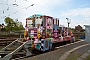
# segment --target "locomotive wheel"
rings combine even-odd
[[[49,51],[53,51],[55,48],[54,44],[51,45],[53,46],[49,48]]]

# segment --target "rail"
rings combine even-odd
[[[6,51],[7,52],[10,54],[5,55],[3,58],[0,56],[1,57],[0,60],[10,60],[14,54],[18,53],[20,50],[21,52],[21,50],[24,46],[25,50],[24,48],[25,51],[24,51],[27,57],[28,56],[32,55],[32,53],[27,49],[31,47],[30,45],[32,44],[32,40],[24,42],[23,42],[19,47],[15,49],[15,50],[9,53],[10,52]],[[19,41],[18,39],[14,41],[5,47],[5,48],[1,49],[0,53],[1,52],[2,53],[3,52],[5,52],[5,51],[6,49],[7,48],[14,44],[14,43]],[[19,43],[20,43],[21,42],[19,42]],[[4,54],[4,53],[3,53],[3,54]]]

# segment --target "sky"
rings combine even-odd
[[[68,26],[67,23],[67,19],[65,18],[68,18],[70,22],[70,27],[74,28],[75,26],[82,25],[80,26],[84,27],[84,25],[90,25],[90,0],[0,0],[0,24],[3,23],[4,23],[5,16],[6,17],[10,17],[15,20],[17,20],[17,19],[22,22],[22,23],[25,27],[25,24],[26,18],[32,15],[37,14],[41,14],[51,16],[55,18],[59,18],[60,25],[63,25],[67,27]]]

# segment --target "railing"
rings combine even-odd
[[[80,39],[85,39],[85,33],[83,32],[75,32],[73,33],[75,37],[75,38]]]

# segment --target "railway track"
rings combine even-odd
[[[9,38],[3,37],[1,38],[0,39],[0,46],[6,46],[17,39],[18,38]]]
[[[10,60],[19,60],[19,59],[33,58],[34,55],[36,57],[37,55],[45,54],[48,53],[48,51],[45,52],[41,52],[39,51],[37,52],[37,51],[32,52],[33,54],[29,56],[24,55],[25,54],[25,52],[19,52],[19,53],[15,53],[13,56]],[[67,43],[65,42],[61,44],[60,46],[57,47],[55,47],[55,50],[54,51],[57,51],[58,49],[63,49],[63,48],[66,48],[65,50],[67,49],[67,46],[69,46],[70,48],[73,48],[80,45],[86,44],[86,42],[83,41],[78,41],[73,43]],[[8,50],[10,51],[11,50],[12,51],[12,49],[14,49],[15,51],[14,46],[12,45],[13,48],[9,48],[7,49]],[[4,40],[4,41],[8,39],[2,39],[2,42]],[[4,52],[6,54],[10,53],[10,52],[6,52],[6,53]],[[8,41],[13,41],[9,39]],[[49,52],[52,52],[52,51],[49,51]],[[69,48],[68,48],[69,51]],[[63,51],[61,53],[63,52],[64,53]],[[16,47],[16,45],[15,46]],[[3,53],[3,52],[2,52]]]
[[[54,51],[50,51],[49,52],[47,51],[47,52],[44,52],[40,54],[40,52],[38,52],[39,54],[34,54],[30,56],[29,57],[23,56],[23,57],[16,58],[11,60],[35,60],[36,59],[36,60],[40,60],[40,59],[38,59],[38,56],[40,58],[41,57],[41,60],[45,60],[44,58],[45,58],[45,55],[47,57],[49,56],[48,60],[55,60],[55,59],[52,59],[53,57],[52,57],[54,55],[54,56],[57,56],[59,54],[59,57],[62,56],[62,54],[64,54],[67,51],[80,45],[86,44],[86,42],[83,41],[78,41],[74,43],[69,43],[64,45],[61,45],[61,46],[57,47],[55,49]],[[57,52],[55,53],[55,52]],[[56,54],[56,53],[58,53]],[[50,56],[51,55],[51,56]]]

